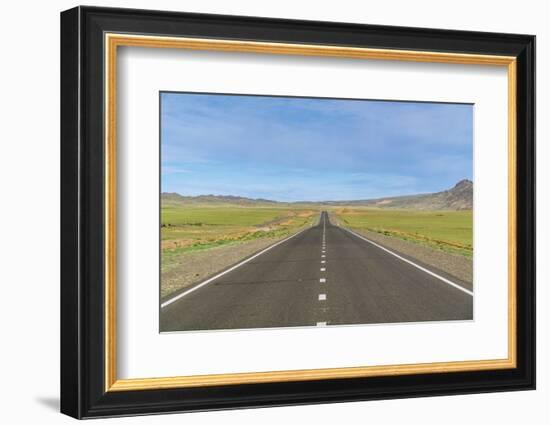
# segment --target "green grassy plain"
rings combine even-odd
[[[406,240],[436,249],[463,255],[468,257],[472,257],[472,211],[427,211],[386,209],[367,207],[324,207],[313,205],[262,204],[258,205],[212,204],[186,204],[174,202],[163,202],[161,206],[161,245],[163,266],[170,264],[182,253],[209,249],[224,245],[237,244],[260,238],[283,238],[317,221],[321,209],[328,209],[333,217],[347,227],[358,230],[367,230]]]
[[[162,263],[167,264],[180,253],[208,249],[218,246],[245,242],[253,239],[271,237],[275,238],[287,236],[301,228],[309,225],[317,219],[319,212],[315,209],[311,209],[288,207],[259,206],[211,205],[187,205],[167,203],[161,205],[161,235]]]
[[[354,208],[334,208],[332,214],[346,226],[354,229],[371,231],[399,238],[434,248],[471,257],[473,250],[473,226],[472,211],[431,211],[399,210],[354,207]]]

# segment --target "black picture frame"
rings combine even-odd
[[[531,35],[474,32],[277,19],[90,7],[77,7],[61,13],[61,412],[76,418],[83,418],[305,404],[535,389],[535,37]],[[288,382],[111,392],[105,392],[104,294],[104,179],[105,173],[103,137],[104,133],[104,36],[106,32],[130,33],[305,44],[513,56],[517,59],[517,367],[512,369]]]

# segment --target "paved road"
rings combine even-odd
[[[396,256],[353,233],[331,223],[327,213],[323,212],[317,225],[309,228],[251,258],[248,262],[230,269],[224,274],[165,299],[161,307],[160,326],[162,331],[263,328],[270,327],[305,326],[456,320],[473,319],[473,297],[471,285],[457,281],[414,260]]]

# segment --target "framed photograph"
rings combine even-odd
[[[80,418],[535,389],[535,74],[535,36],[122,9],[79,7],[61,13],[61,246],[61,412]]]

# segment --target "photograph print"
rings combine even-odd
[[[473,320],[473,104],[179,92],[160,92],[160,332],[201,331],[455,321]]]

